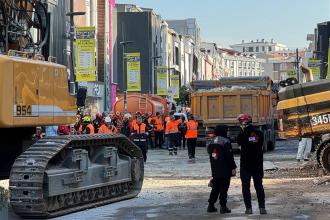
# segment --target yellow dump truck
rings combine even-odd
[[[194,81],[191,85],[191,105],[193,116],[194,114],[199,123],[199,141],[207,142],[213,135],[213,130],[217,124],[224,124],[229,126],[229,136],[235,149],[239,147],[235,144],[236,137],[240,131],[240,128],[237,120],[237,116],[242,113],[247,113],[251,115],[253,119],[253,124],[259,127],[264,133],[265,140],[264,151],[273,150],[275,145],[274,123],[272,99],[271,80],[266,77],[240,77],[238,78],[223,78],[218,81]]]

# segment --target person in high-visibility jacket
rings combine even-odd
[[[162,120],[160,112],[158,112],[157,111],[156,116],[154,119],[154,125],[155,141],[155,147],[160,149],[163,143],[164,128],[163,124],[163,120]]]
[[[101,123],[103,124],[99,127],[98,133],[101,134],[113,134],[118,133],[117,128],[111,124],[112,121],[110,117],[106,117],[104,120],[105,123]]]
[[[171,116],[171,121],[167,122],[166,127],[165,133],[169,139],[169,145],[168,149],[169,151],[169,155],[173,155],[173,151],[175,155],[177,155],[178,141],[179,130],[178,129],[178,124],[176,120],[174,115]]]
[[[94,127],[91,121],[91,117],[86,115],[87,116],[84,116],[82,121],[82,125],[80,125],[79,132],[79,134],[93,134],[95,133],[94,128]]]
[[[187,141],[188,153],[189,159],[195,159],[195,151],[197,140],[197,132],[198,124],[194,119],[193,115],[190,115],[188,122],[186,122],[187,127],[187,131],[186,132],[185,137]]]
[[[138,117],[136,120],[136,124],[133,125],[132,131],[131,138],[136,145],[140,148],[143,154],[144,162],[146,162],[147,158],[147,151],[148,149],[147,144],[148,134],[146,126],[146,124],[141,121],[143,121],[142,117]]]

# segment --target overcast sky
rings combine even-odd
[[[307,46],[306,35],[312,33],[317,24],[326,21],[330,21],[330,0],[201,0],[203,1],[195,0],[117,0],[117,3],[137,4],[138,6],[152,8],[165,19],[174,19],[197,18],[199,24],[201,29],[201,36],[203,41],[215,42],[223,46],[227,47],[232,44],[239,43],[243,40],[247,41],[259,39],[265,39],[270,41],[273,38],[276,42],[283,43],[292,48],[302,48]]]

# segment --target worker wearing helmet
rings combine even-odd
[[[95,132],[94,127],[91,121],[91,117],[87,115],[85,115],[82,120],[82,124],[80,128],[79,129],[79,133],[82,134],[94,134]]]
[[[105,118],[104,121],[99,129],[99,134],[113,134],[117,133],[117,128],[111,124],[112,122],[111,118],[109,116]]]
[[[103,122],[103,118],[102,114],[98,113],[97,112],[95,119],[93,120],[93,124],[95,132],[96,133],[98,133],[98,131]]]
[[[177,155],[178,141],[178,136],[179,132],[178,128],[178,124],[176,120],[174,115],[171,115],[171,119],[168,123],[167,121],[165,133],[167,136],[169,140],[169,145],[168,149],[169,151],[169,155],[173,155],[173,151],[175,155]]]
[[[147,142],[148,134],[147,130],[146,125],[143,121],[142,117],[138,117],[136,120],[136,124],[133,127],[131,137],[133,141],[141,150],[143,154],[144,162],[146,162],[147,158]]]
[[[248,113],[238,115],[238,121],[242,128],[240,133],[237,138],[237,143],[241,146],[240,169],[240,176],[242,184],[242,191],[245,205],[246,209],[245,214],[252,214],[251,196],[250,189],[250,183],[252,177],[257,194],[260,214],[267,214],[265,207],[265,195],[263,186],[262,181],[264,175],[263,168],[263,141],[264,143],[263,133],[257,128],[252,125],[252,118]]]
[[[155,141],[155,147],[160,149],[163,143],[164,130],[163,121],[161,117],[161,113],[157,111],[156,116],[154,119],[154,125]]]
[[[146,113],[145,117],[144,122],[146,125],[148,133],[148,144],[151,150],[152,149],[154,148],[154,144],[152,138],[154,126],[154,119],[152,118],[152,114],[153,113],[150,112]]]

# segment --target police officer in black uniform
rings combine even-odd
[[[208,202],[209,204],[207,210],[209,212],[216,212],[217,210],[214,206],[215,202],[216,203],[218,196],[220,201],[220,214],[229,213],[232,211],[226,206],[227,200],[227,193],[230,185],[230,181],[231,177],[236,175],[236,166],[233,155],[232,151],[232,147],[230,141],[227,137],[227,133],[228,127],[224,125],[218,125],[215,129],[215,136],[211,142],[208,147],[208,151],[210,158],[212,177],[210,184],[212,188]]]
[[[242,129],[240,133],[237,138],[237,142],[241,147],[240,170],[240,176],[242,184],[242,190],[244,201],[246,208],[245,214],[252,214],[251,196],[250,187],[251,177],[253,180],[255,189],[257,194],[260,214],[267,214],[265,207],[265,195],[263,186],[262,181],[264,175],[263,168],[263,133],[258,129],[252,125],[252,117],[248,114],[242,114],[237,117]]]

